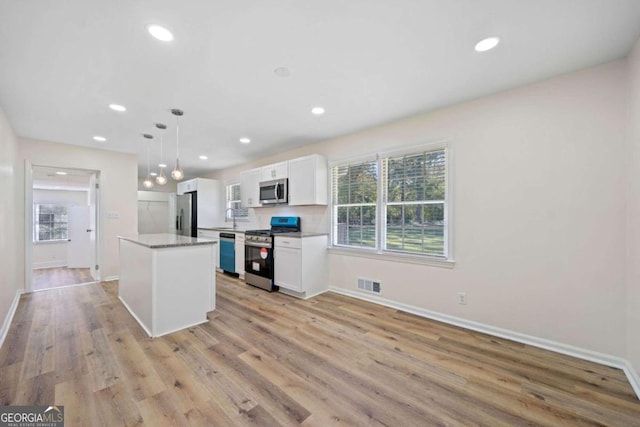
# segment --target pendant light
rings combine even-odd
[[[143,187],[147,189],[149,189],[153,188],[154,184],[153,180],[151,179],[150,170],[150,143],[153,136],[149,134],[143,134],[143,137],[147,139],[147,176],[145,180],[143,182]]]
[[[160,171],[156,178],[156,183],[161,186],[166,184],[168,180],[164,173],[164,167],[166,167],[164,163],[163,152],[163,138],[164,130],[166,130],[166,125],[157,122],[156,126],[160,131]]]
[[[179,117],[183,115],[183,111],[178,109],[171,109],[171,113],[176,116],[176,164],[174,169],[171,173],[172,178],[176,181],[181,181],[184,177],[184,171],[180,168],[179,159]]]

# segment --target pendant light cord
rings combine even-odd
[[[177,150],[177,158],[179,158],[179,117],[180,116],[176,115],[176,132]]]
[[[150,175],[150,140],[148,141],[147,154],[147,166],[148,178]]]

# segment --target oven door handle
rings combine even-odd
[[[270,248],[271,248],[272,244],[268,243],[249,242],[245,240],[245,246],[253,247]]]

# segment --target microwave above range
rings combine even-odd
[[[260,202],[263,206],[267,205],[284,204],[288,204],[288,177],[259,183],[259,192]]]

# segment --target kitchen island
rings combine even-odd
[[[171,234],[141,234],[133,236],[119,236],[120,260],[119,298],[150,337],[157,337],[208,321],[206,313],[215,309],[215,293],[216,283],[214,262],[218,241]]]

